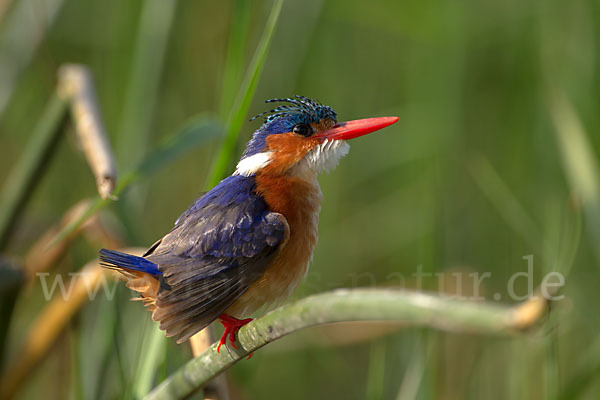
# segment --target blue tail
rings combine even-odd
[[[99,259],[103,265],[109,268],[125,269],[139,271],[155,275],[162,275],[162,271],[159,271],[158,266],[142,257],[132,255],[113,250],[105,249],[101,249]]]

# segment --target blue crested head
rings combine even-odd
[[[252,118],[264,117],[264,123],[253,135],[236,167],[234,175],[251,176],[255,175],[268,176],[281,176],[293,174],[309,179],[320,172],[330,170],[336,166],[339,159],[348,153],[349,147],[346,141],[380,129],[397,121],[397,117],[371,118],[337,123],[337,114],[333,109],[306,97],[296,95],[288,98],[279,98],[265,101],[269,103],[276,102],[287,103]]]
[[[243,158],[262,152],[265,147],[266,137],[270,135],[292,132],[296,126],[315,126],[321,124],[329,127],[337,124],[337,114],[331,107],[321,104],[317,101],[300,95],[296,95],[288,98],[279,98],[266,100],[265,103],[272,103],[279,102],[288,104],[279,106],[269,111],[257,115],[250,119],[250,122],[260,117],[264,117],[264,123],[253,135],[252,139],[248,142],[242,157]]]

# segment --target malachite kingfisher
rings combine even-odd
[[[297,95],[292,97],[267,100],[284,104],[253,118],[264,117],[264,122],[249,141],[234,172],[197,200],[177,219],[172,230],[150,247],[141,257],[106,249],[100,250],[100,261],[106,267],[117,270],[125,277],[127,287],[140,293],[140,298],[152,312],[152,317],[168,337],[176,336],[178,344],[185,341],[215,320],[220,319],[225,328],[217,349],[229,339],[234,348],[237,330],[253,319],[247,317],[263,306],[270,307],[288,297],[305,276],[317,242],[318,224],[322,193],[316,177],[319,172],[331,170],[349,150],[348,140],[376,131],[396,122],[398,117],[371,118],[338,123],[336,111],[309,98]]]

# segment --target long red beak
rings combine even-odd
[[[377,118],[370,118],[337,123],[339,124],[328,130],[316,133],[313,137],[335,140],[349,140],[384,128],[398,121],[399,117],[381,117]]]

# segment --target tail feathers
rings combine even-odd
[[[105,267],[113,269],[121,269],[137,271],[155,275],[162,275],[162,271],[159,271],[158,266],[145,258],[128,254],[113,250],[101,249],[99,258],[101,262]]]
[[[151,311],[156,310],[156,298],[160,285],[159,279],[162,274],[157,265],[141,257],[136,256],[112,250],[105,249],[101,249],[99,257],[102,265],[107,268],[116,270],[122,274],[125,279],[127,287],[139,293],[141,297],[132,299],[143,301],[145,306]]]

